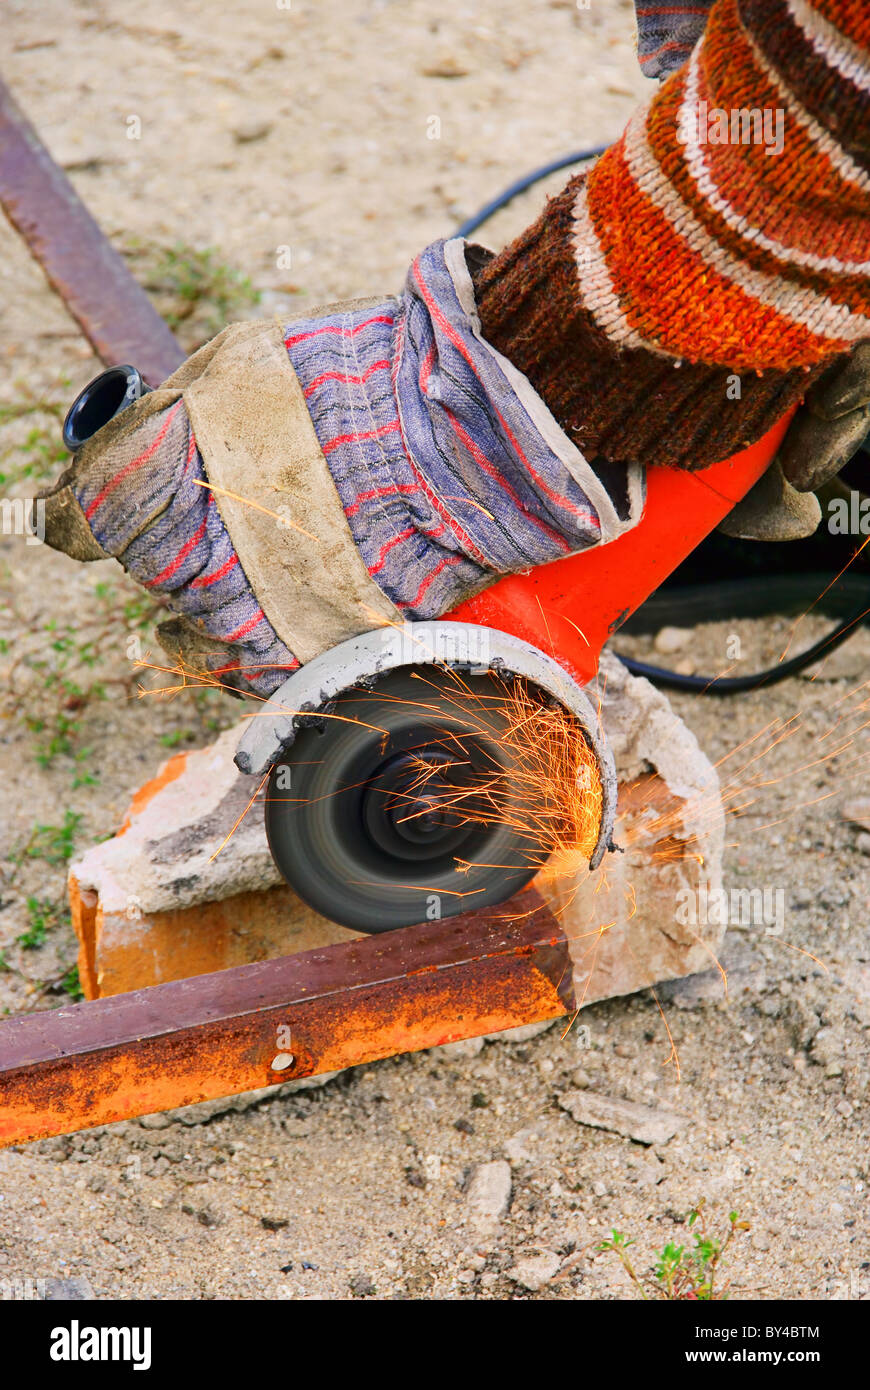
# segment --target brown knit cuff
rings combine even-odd
[[[726,367],[681,363],[643,349],[615,349],[582,306],[574,248],[573,211],[580,179],[574,179],[547,206],[540,218],[507,248],[474,272],[475,292],[484,336],[526,375],[563,428],[587,457],[697,469],[728,457],[760,438],[802,396],[828,363],[811,369],[771,370],[738,377]]]

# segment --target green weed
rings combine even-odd
[[[727,1294],[715,1286],[721,1260],[735,1235],[750,1230],[750,1223],[741,1220],[735,1210],[728,1214],[728,1226],[722,1238],[707,1233],[704,1221],[704,1202],[703,1198],[689,1214],[687,1224],[692,1231],[693,1243],[691,1247],[670,1242],[660,1251],[653,1266],[652,1277],[638,1275],[628,1251],[635,1243],[625,1234],[614,1229],[609,1237],[597,1246],[598,1252],[615,1254],[639,1295],[642,1299],[717,1301],[726,1298]]]
[[[41,948],[45,943],[48,930],[60,920],[60,912],[56,905],[39,900],[34,897],[28,897],[26,901],[29,925],[26,930],[17,937],[17,941],[24,949],[33,950]]]
[[[0,402],[0,427],[31,418],[35,421],[43,418],[47,423],[34,423],[22,439],[17,440],[0,451],[0,487],[5,489],[27,480],[40,483],[55,476],[59,465],[69,459],[61,439],[60,426],[64,411],[60,404],[46,401],[26,400],[20,403]]]
[[[60,979],[59,984],[61,989],[75,1002],[79,1002],[85,997],[81,987],[79,977],[78,965],[76,964]]]
[[[136,276],[155,301],[155,306],[188,351],[200,346],[229,323],[250,316],[250,310],[258,304],[261,296],[249,278],[221,260],[215,248],[197,248],[178,242],[168,247],[151,246],[132,240],[124,249],[124,254],[133,260]]]
[[[74,838],[83,814],[66,809],[62,826],[36,824],[23,854],[28,858],[39,859],[53,865],[66,863],[71,857],[74,851]]]

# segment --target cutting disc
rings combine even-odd
[[[362,932],[380,932],[503,901],[529,881],[550,851],[534,828],[534,816],[515,750],[505,743],[505,685],[492,674],[461,676],[432,667],[390,672],[372,688],[346,691],[323,715],[307,723],[270,775],[265,812],[268,840],[277,868],[302,899],[325,917]]]

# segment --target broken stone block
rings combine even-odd
[[[252,801],[257,787],[232,762],[240,730],[226,730],[211,747],[174,756],[136,793],[120,833],[90,850],[72,865],[69,883],[73,922],[80,940],[79,975],[87,998],[95,998],[349,940],[357,934],[327,920],[308,907],[281,880],[267,847],[261,803]],[[584,1003],[626,993],[710,967],[724,929],[715,925],[680,925],[675,914],[680,894],[694,896],[706,885],[711,900],[720,887],[723,822],[717,774],[667,700],[646,681],[633,677],[607,652],[601,661],[602,721],[613,748],[620,784],[616,842],[624,852],[607,856],[598,871],[541,872],[536,884],[559,913],[572,951],[576,999]],[[548,1025],[541,1023],[522,1036],[530,1037]]]
[[[726,929],[716,913],[705,914],[704,906],[721,898],[724,821],[718,774],[664,694],[644,679],[632,676],[617,659],[605,651],[600,664],[601,718],[618,767],[619,795],[614,841],[621,852],[608,855],[591,875],[583,865],[574,874],[549,878],[545,868],[537,884],[560,918],[569,943],[574,964],[574,986],[578,1005],[629,993],[713,967]]]
[[[352,939],[357,934],[326,920],[304,904],[281,879],[267,846],[261,804],[249,806],[257,785],[237,770],[233,761],[240,730],[233,727],[207,748],[173,756],[135,795],[124,823],[117,836],[92,848],[71,866],[69,888],[73,922],[80,942],[79,975],[86,998],[103,997],[138,988]]]

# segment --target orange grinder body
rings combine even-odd
[[[596,676],[601,649],[616,630],[746,495],[772,462],[794,411],[789,412],[757,442],[730,458],[694,472],[654,466],[647,469],[645,509],[638,525],[612,542],[506,577],[443,615],[445,619],[474,623],[507,632],[544,650],[582,685]]]

